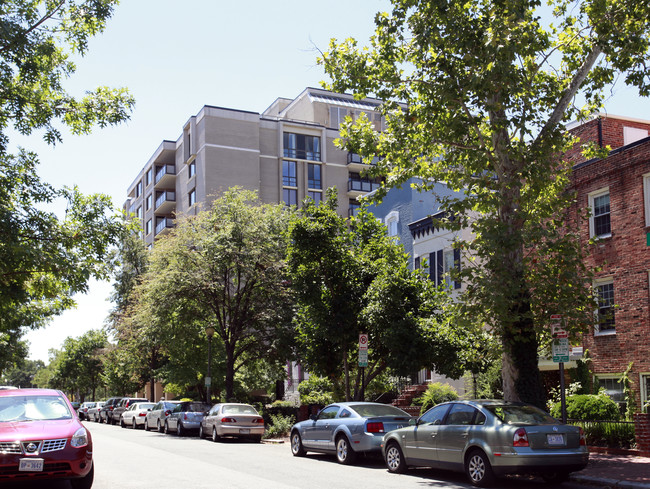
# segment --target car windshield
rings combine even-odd
[[[376,404],[362,404],[350,406],[353,410],[357,412],[360,416],[364,417],[387,416],[397,416],[402,417],[409,416],[399,409],[395,407],[390,405]]]
[[[0,422],[69,419],[73,417],[65,400],[59,396],[31,396],[13,397],[0,397]]]
[[[258,415],[257,411],[251,406],[245,405],[224,405],[222,412],[225,414],[245,414]]]
[[[516,425],[522,424],[527,425],[550,424],[557,424],[558,421],[540,409],[536,407],[528,405],[521,406],[517,405],[493,405],[484,407],[504,423]]]
[[[181,412],[196,412],[194,413],[210,411],[209,410],[211,406],[205,403],[196,402],[192,402],[185,405],[181,408]]]

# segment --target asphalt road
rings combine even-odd
[[[196,437],[180,437],[139,430],[123,429],[117,426],[84,422],[92,433],[94,444],[95,474],[94,489],[197,489],[201,488],[266,489],[331,489],[335,487],[342,489],[399,489],[470,488],[462,474],[425,469],[413,469],[401,475],[387,473],[381,458],[362,458],[356,466],[342,466],[331,456],[310,454],[302,458],[292,457],[288,443],[272,444],[233,440],[216,443]],[[560,487],[566,489],[582,487],[571,483],[555,486],[547,485],[540,479],[514,477],[502,480],[494,487],[508,489],[536,489]],[[54,482],[3,484],[3,489],[71,489],[67,481]]]

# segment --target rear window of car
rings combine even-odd
[[[205,403],[195,402],[194,402],[183,405],[180,409],[181,412],[204,412],[209,411],[209,410],[211,406]]]
[[[42,420],[54,420],[68,419],[73,418],[68,405],[62,397],[58,396],[14,396],[0,398],[0,423],[5,422]]]
[[[509,424],[517,425],[558,424],[557,420],[538,408],[530,405],[521,406],[513,405],[492,405],[484,407],[504,423]]]
[[[371,404],[363,404],[359,405],[349,406],[362,417],[389,416],[393,416],[405,417],[409,416],[399,409],[393,406],[380,404],[379,405]]]
[[[223,407],[222,413],[227,414],[247,414],[258,415],[257,411],[251,406],[241,405],[227,405]]]

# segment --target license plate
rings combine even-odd
[[[20,471],[38,472],[43,471],[44,459],[35,459],[32,458],[28,459],[20,459],[19,470]]]
[[[250,433],[250,429],[241,429],[239,430],[240,434],[248,434]]]
[[[553,446],[564,445],[564,439],[562,434],[547,434],[547,442],[549,446]]]

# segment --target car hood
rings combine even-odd
[[[15,441],[44,438],[45,439],[68,438],[73,436],[76,431],[83,426],[75,419],[67,419],[65,420],[27,421],[0,423],[0,440],[9,441]]]

